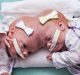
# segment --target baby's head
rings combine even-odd
[[[14,56],[12,57],[16,56],[17,53],[19,56],[20,51],[21,49],[21,53],[24,55],[21,55],[20,56],[24,58],[23,56],[27,56],[31,54],[32,53],[33,53],[39,49],[39,48],[44,47],[48,48],[48,50],[51,46],[52,42],[53,39],[53,42],[53,45],[55,41],[56,39],[57,41],[55,44],[56,44],[54,50],[55,51],[57,51],[61,49],[64,43],[65,36],[68,29],[68,21],[63,14],[57,11],[49,10],[45,10],[38,15],[34,17],[26,16],[24,16],[16,20],[12,23],[11,23],[8,34],[8,37],[14,40],[14,42],[13,41],[9,41],[10,47],[9,49],[8,47],[10,54],[10,55]],[[56,18],[48,20],[43,24],[42,24],[40,20],[41,20],[40,17],[45,16],[51,13],[52,12],[53,12],[57,15],[53,16]],[[32,32],[29,36],[27,33],[29,30],[26,31],[26,32],[21,28],[19,28],[23,25],[25,25],[25,26],[30,28]],[[15,41],[18,41],[17,42],[18,47],[17,48],[19,49],[18,53],[15,49],[15,45],[13,44],[16,44]],[[54,37],[54,33],[55,35],[56,36],[54,41],[53,38]],[[55,32],[55,30],[56,31],[56,35]],[[58,34],[60,36],[57,36]],[[15,39],[13,38],[16,38],[16,40]],[[53,50],[53,47],[52,48]],[[57,39],[56,38],[57,37]]]
[[[9,41],[10,46],[11,47],[7,49],[9,50],[11,56],[14,57],[16,57],[17,54],[20,55],[17,53],[20,53],[22,58],[25,58],[23,56],[27,57],[29,55],[33,53],[38,49],[42,47],[39,37],[39,35],[40,29],[37,28],[41,28],[40,27],[37,22],[37,19],[34,17],[26,16],[24,16],[20,18],[14,21],[13,20],[13,24],[12,22],[9,28],[8,37],[11,39],[13,39],[13,41]],[[20,51],[17,52],[15,46],[16,43],[15,43],[17,40],[17,46],[18,44],[17,49]],[[21,49],[21,54],[20,52]]]
[[[40,22],[42,25],[44,29],[44,31],[43,31],[45,34],[45,38],[43,39],[44,41],[43,40],[44,46],[45,47],[47,48],[51,51],[60,51],[62,48],[64,46],[66,33],[68,29],[68,21],[66,17],[65,19],[65,16],[61,13],[57,11],[49,9],[50,10],[46,10],[41,13],[38,15]]]

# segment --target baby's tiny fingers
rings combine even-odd
[[[6,40],[13,41],[13,40],[8,37],[6,37]]]
[[[5,43],[10,49],[10,45],[8,41],[14,41],[8,37],[7,36],[4,40]]]
[[[52,60],[52,57],[47,57],[48,60]]]
[[[47,57],[48,60],[52,60],[52,54],[50,53]]]

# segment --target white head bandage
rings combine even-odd
[[[23,59],[25,59],[25,58],[20,48],[16,39],[17,38],[13,38],[13,44],[15,48],[17,54]]]
[[[39,17],[39,21],[43,24],[49,20],[52,19],[58,18],[58,12],[53,10],[51,13],[45,16]]]
[[[5,26],[0,27],[0,33],[5,33],[5,34],[9,31],[9,27],[11,24],[16,18],[15,18],[11,16],[7,16],[2,20],[2,24]],[[23,21],[20,21],[20,22],[16,24],[16,27],[20,28],[24,30],[29,37],[33,32],[33,29],[28,27],[27,25],[26,27]],[[19,46],[16,38],[13,38],[13,44],[15,48],[17,54],[23,59],[25,59],[25,58]]]
[[[16,24],[16,27],[23,29],[28,36],[29,36],[33,33],[33,29],[28,27],[27,25],[26,27],[23,21],[20,21],[20,22]]]
[[[27,25],[26,27],[23,21],[20,21],[20,22],[16,24],[16,27],[20,28],[25,31],[25,33],[29,36],[33,33],[33,29],[28,27]],[[22,58],[25,59],[25,58],[17,42],[16,38],[14,38],[13,41],[14,46],[17,54]]]
[[[52,43],[49,50],[51,53],[53,51],[57,43],[59,36],[60,32],[61,31],[56,29],[55,34],[54,32],[54,36],[52,42]]]

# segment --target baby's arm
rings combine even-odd
[[[53,61],[53,63],[54,67],[59,68],[61,68],[74,65],[80,64],[80,51],[79,53],[75,51],[66,51],[62,52],[61,53],[59,52],[53,53],[53,54],[48,56],[48,59]]]
[[[13,60],[10,60],[12,59],[8,57],[6,50],[6,46],[4,41],[6,37],[6,35],[1,33],[0,34],[0,75],[10,75],[13,67],[13,62],[14,64]]]
[[[11,75],[14,63],[14,60],[8,60],[8,63],[6,64],[0,64],[0,75]],[[7,62],[7,61],[6,60],[6,62]]]
[[[7,67],[7,65],[2,66],[4,65],[0,66],[0,75],[9,75]]]
[[[0,48],[0,75],[10,75],[11,74],[14,63],[14,60],[13,59],[8,57],[6,50],[6,48]]]

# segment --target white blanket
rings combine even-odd
[[[20,14],[34,15],[40,12],[45,9],[54,9],[58,10],[66,15],[66,17],[72,17],[73,15],[78,16],[80,16],[80,9],[79,11],[80,7],[80,1],[78,0],[21,0],[23,1],[9,2],[3,2],[1,5],[1,13],[10,14],[8,15],[13,14],[14,14],[14,13],[19,15]]]
[[[47,51],[49,50],[40,49],[42,50],[40,50],[27,58],[26,60],[19,60],[21,59],[16,60],[15,66],[13,67],[20,67],[24,68],[29,67],[53,67],[52,62],[47,60],[46,56],[47,56],[49,52]]]
[[[10,2],[6,2],[1,4],[1,9],[0,13],[2,14],[9,15],[15,15],[13,14],[20,15],[27,15],[25,14],[30,15],[35,15],[42,11],[42,10],[47,9],[55,9],[63,13],[66,17],[70,19],[74,16],[80,16],[80,12],[79,8],[80,10],[79,4],[80,6],[80,1],[78,0],[24,0],[22,1]],[[16,60],[15,67],[25,67],[23,68],[28,67],[51,67],[53,66],[51,62],[46,59],[46,55],[47,56],[49,52],[46,50],[42,49],[40,50],[29,57],[25,60],[19,60],[21,59]]]

